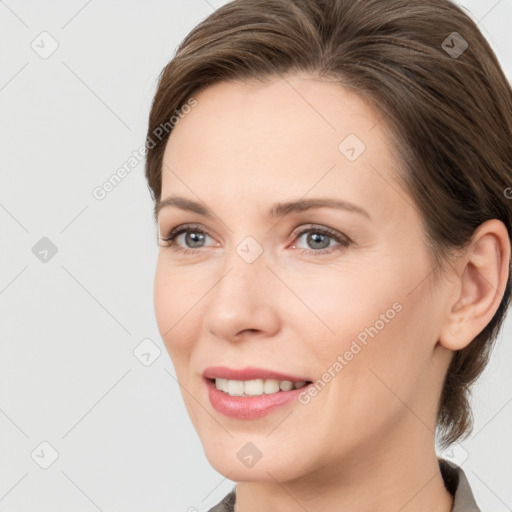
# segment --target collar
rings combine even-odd
[[[465,474],[462,468],[444,459],[438,458],[439,467],[447,490],[454,496],[454,502],[451,512],[481,512],[481,511],[476,502],[469,483]]]

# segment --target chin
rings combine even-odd
[[[268,456],[265,455],[265,450],[262,446],[264,442],[259,443],[260,449],[257,448],[257,442],[246,441],[235,436],[221,446],[212,440],[212,444],[208,446],[204,442],[203,447],[207,459],[212,467],[227,478],[234,481],[265,481],[272,482],[293,480],[299,476],[300,470],[298,466],[290,463],[289,457],[284,457],[281,450],[268,446]]]

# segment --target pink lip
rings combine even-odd
[[[226,416],[246,420],[260,418],[270,413],[280,406],[284,405],[294,400],[298,400],[299,394],[305,391],[310,386],[314,385],[313,383],[299,388],[286,391],[281,391],[266,395],[248,397],[240,396],[231,396],[224,392],[217,389],[213,380],[205,379],[209,398],[213,408],[218,412]]]
[[[252,367],[248,367],[241,369],[233,369],[226,367],[218,366],[216,367],[209,367],[204,370],[202,374],[204,378],[209,379],[220,378],[232,380],[245,380],[268,379],[275,379],[280,381],[284,381],[286,380],[294,382],[303,381],[310,381],[311,379],[304,377],[293,376],[277,372],[270,370]]]
[[[210,401],[215,410],[227,416],[242,419],[253,419],[265,416],[278,407],[297,399],[299,394],[305,390],[308,386],[295,389],[257,396],[246,397],[242,396],[231,396],[224,392],[217,389],[214,382],[215,377],[230,380],[240,380],[273,379],[281,381],[290,381],[294,383],[301,381],[312,382],[308,377],[296,376],[261,368],[247,367],[240,369],[234,369],[219,366],[206,368],[202,374],[205,379]]]

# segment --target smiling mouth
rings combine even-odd
[[[302,388],[312,383],[312,381],[299,381],[293,382],[288,380],[280,381],[275,379],[236,380],[217,378],[208,379],[218,390],[223,392],[230,396],[254,397],[271,394],[280,393]]]

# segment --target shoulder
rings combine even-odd
[[[468,480],[462,468],[444,459],[438,458],[439,465],[444,482],[447,489],[454,497],[453,507],[451,512],[482,512],[478,506],[475,499]]]

